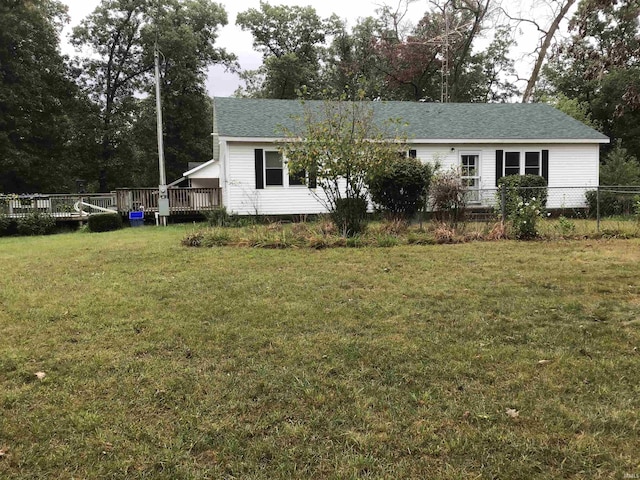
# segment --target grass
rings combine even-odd
[[[547,242],[477,242],[455,245],[424,245],[328,250],[229,248],[190,249],[179,245],[190,227],[144,228],[99,234],[69,234],[46,237],[0,239],[0,478],[41,479],[362,478],[618,478],[640,474],[640,369],[640,239]],[[506,414],[507,408],[518,411],[516,419]]]

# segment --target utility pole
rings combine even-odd
[[[163,141],[163,124],[160,85],[159,54],[158,44],[156,40],[154,53],[155,67],[155,80],[157,124],[158,157],[159,159],[159,186],[158,213],[161,226],[167,226],[167,218],[170,214],[168,193],[166,182],[165,163]]]

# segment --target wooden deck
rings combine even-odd
[[[177,215],[184,214],[195,213],[220,207],[222,203],[221,189],[217,188],[168,188],[170,214]],[[115,194],[117,210],[123,214],[127,214],[131,211],[143,210],[148,213],[154,213],[158,211],[158,188],[140,188],[136,189],[116,189]]]
[[[50,215],[61,221],[86,221],[89,215],[94,214],[113,212],[128,216],[128,212],[143,210],[146,215],[152,215],[158,211],[158,188],[138,188],[136,189],[118,189],[112,192],[96,194],[74,194],[0,195],[0,214],[13,218],[18,218],[37,213]],[[187,215],[217,208],[222,205],[221,188],[168,188],[170,215]]]

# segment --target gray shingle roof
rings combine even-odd
[[[606,136],[546,104],[475,104],[400,102],[371,102],[379,125],[392,117],[408,124],[405,131],[408,139],[436,140],[440,139],[481,140],[591,140],[595,142],[608,141]],[[292,117],[301,115],[304,110],[300,101],[293,100],[252,99],[232,98],[214,98],[217,132],[220,136],[268,138],[282,137],[282,126],[294,131],[297,123]],[[320,102],[309,101],[307,105],[319,107]]]

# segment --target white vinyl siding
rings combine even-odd
[[[457,144],[453,145],[413,144],[410,148],[416,150],[417,158],[424,162],[439,163],[441,171],[460,167],[460,156],[464,151],[479,154],[479,178],[477,179],[482,205],[491,205],[495,199],[496,150],[521,151],[521,165],[525,168],[525,152],[549,150],[549,208],[567,208],[584,206],[584,191],[598,185],[599,159],[599,144],[542,144],[512,144],[508,146],[501,144]],[[225,142],[221,143],[223,201],[229,211],[239,214],[286,215],[323,213],[327,211],[307,187],[271,187],[260,190],[255,189],[255,149],[274,150],[274,143]],[[566,194],[554,194],[553,187],[586,187],[567,190]],[[285,164],[283,174],[288,184],[288,172]],[[322,189],[318,186],[315,191],[322,195]]]
[[[480,156],[480,173],[479,184],[482,205],[492,205],[495,198],[496,150],[513,151],[521,152],[520,157],[523,173],[525,168],[525,152],[536,152],[549,151],[548,184],[550,188],[548,198],[548,208],[577,208],[584,207],[584,193],[598,185],[599,171],[599,144],[571,144],[541,143],[539,144],[457,144],[443,145],[423,144],[411,146],[417,150],[417,157],[424,162],[439,163],[441,171],[460,167],[460,155],[464,152],[477,152]],[[542,167],[542,155],[540,155],[540,170]],[[572,187],[562,191],[560,187]]]
[[[279,186],[270,186],[265,184],[265,189],[255,189],[255,149],[262,149],[266,152],[274,151],[274,145],[270,143],[248,143],[235,142],[228,143],[226,147],[228,175],[224,188],[228,191],[225,196],[227,211],[243,215],[297,215],[325,213],[326,209],[313,194],[312,190],[304,186],[288,186],[288,171],[285,163],[283,167],[283,178],[287,185]],[[322,195],[322,189],[318,187],[314,190]]]

